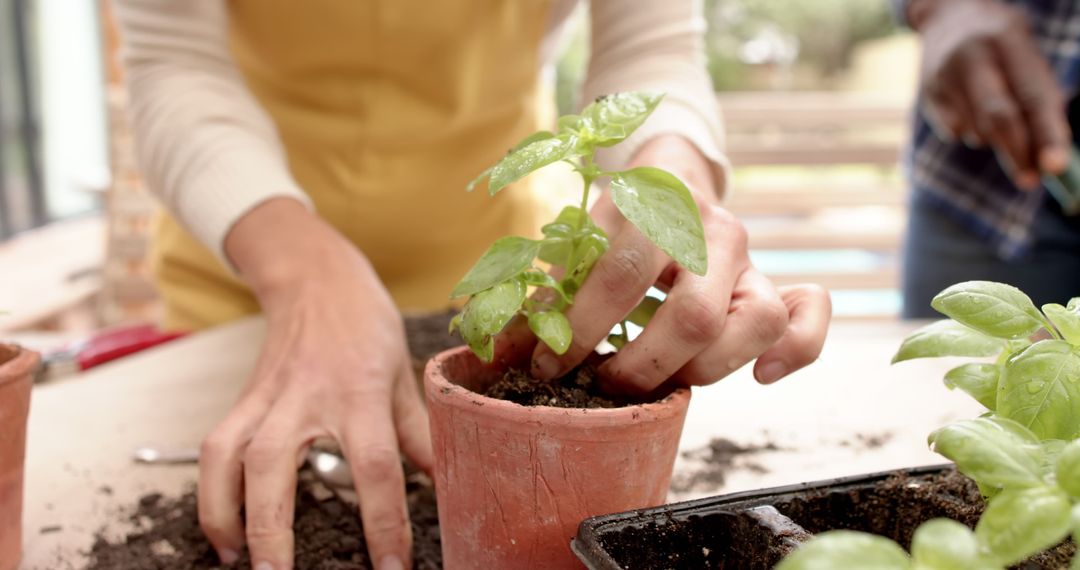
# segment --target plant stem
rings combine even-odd
[[[583,193],[580,208],[582,215],[579,219],[576,234],[580,232],[583,228],[588,215],[587,205],[592,183],[596,180],[597,170],[591,154],[584,157],[584,165],[580,172],[583,179]]]
[[[623,339],[624,345],[629,343],[628,332],[626,322],[625,320],[620,321],[621,335]]]

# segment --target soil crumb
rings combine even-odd
[[[123,515],[134,528],[122,540],[111,542],[99,532],[89,554],[88,570],[183,570],[250,569],[251,562],[247,552],[243,552],[238,563],[226,566],[221,564],[199,527],[195,490],[191,489],[177,499],[164,498],[159,492],[144,495],[135,507]],[[349,570],[374,568],[366,549],[361,521],[355,506],[341,499],[317,482],[313,473],[306,469],[301,471],[295,506],[295,569],[300,570]],[[442,565],[441,548],[434,491],[427,477],[414,471],[407,475],[407,495],[414,539],[414,568],[426,570],[440,569]]]
[[[615,408],[640,404],[644,401],[609,395],[601,390],[597,375],[596,363],[590,361],[576,368],[564,376],[552,382],[543,382],[532,377],[528,372],[512,369],[482,393],[486,396],[527,406],[547,406],[565,408]]]
[[[769,472],[765,467],[746,457],[765,452],[781,451],[780,447],[770,440],[763,444],[754,444],[742,445],[725,438],[713,438],[706,446],[682,452],[681,456],[685,459],[697,462],[701,465],[693,470],[676,475],[671,484],[671,490],[677,493],[714,489],[724,485],[728,473],[735,470],[743,470],[760,474]]]
[[[860,433],[855,436],[854,441],[848,440],[841,441],[840,445],[844,447],[853,447],[859,449],[864,449],[871,450],[878,449],[890,442],[895,435],[891,432],[883,432],[875,434],[866,434]]]

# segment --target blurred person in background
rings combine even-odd
[[[292,517],[297,461],[314,438],[331,437],[340,443],[354,474],[369,551],[381,570],[409,568],[411,543],[399,450],[420,468],[430,469],[432,461],[426,417],[411,367],[399,310],[443,309],[453,285],[493,240],[507,234],[536,235],[532,193],[513,189],[494,198],[464,191],[465,184],[525,136],[554,122],[541,71],[554,55],[560,30],[576,1],[500,0],[321,2],[118,0],[127,83],[141,169],[149,186],[169,210],[157,226],[152,258],[169,328],[196,330],[263,310],[268,328],[260,359],[232,411],[204,441],[200,457],[199,514],[201,525],[223,561],[231,563],[246,544],[258,570],[290,568],[293,557]],[[668,93],[652,117],[631,139],[600,156],[607,169],[649,164],[668,169],[688,183],[701,208],[709,251],[709,272],[702,278],[680,271],[601,196],[593,212],[613,240],[569,312],[575,343],[564,357],[539,346],[533,356],[533,373],[546,380],[578,363],[663,275],[670,289],[668,301],[643,333],[600,372],[614,385],[646,392],[671,377],[688,384],[709,384],[756,358],[757,380],[770,383],[814,360],[821,349],[830,312],[827,294],[815,287],[776,288],[750,265],[744,228],[718,204],[726,189],[721,126],[703,58],[701,4],[693,0],[593,1],[591,58],[581,100],[621,91],[654,90]]]
[[[1080,219],[1065,214],[1060,204],[1045,191],[1041,177],[1062,173],[1068,166],[1075,134],[1080,132],[1080,105],[1075,97],[1080,80],[1080,2],[1063,0],[894,0],[899,16],[923,37],[921,88],[907,168],[913,190],[905,250],[903,289],[905,318],[941,317],[929,306],[933,296],[955,282],[978,279],[1011,283],[1028,293],[1036,303],[1063,302],[1080,294]]]

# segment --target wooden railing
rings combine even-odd
[[[843,93],[738,93],[719,95],[727,132],[727,152],[737,172],[728,205],[748,225],[751,249],[798,252],[808,250],[857,250],[873,252],[879,263],[853,268],[834,268],[811,272],[774,270],[769,275],[777,283],[813,281],[833,290],[896,290],[899,282],[899,253],[905,217],[906,191],[897,167],[907,131],[908,104],[902,100]],[[895,316],[886,310],[880,314],[859,316]]]

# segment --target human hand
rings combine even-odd
[[[946,140],[960,139],[973,146],[988,144],[996,150],[999,158],[1018,187],[1031,190],[1039,187],[1040,171],[1060,175],[1068,166],[1071,138],[1062,92],[1046,60],[1039,51],[1031,35],[1029,22],[1021,10],[997,0],[911,0],[908,18],[924,38],[921,77],[927,113],[934,128]]]
[[[533,375],[541,379],[555,378],[581,362],[637,304],[653,284],[668,292],[668,297],[641,334],[601,366],[600,375],[612,389],[641,393],[652,391],[670,378],[687,385],[709,385],[756,358],[755,375],[761,383],[770,383],[814,361],[820,353],[831,312],[828,294],[819,286],[809,285],[777,289],[751,265],[748,255],[746,230],[734,216],[719,206],[709,163],[692,144],[678,136],[661,136],[648,142],[635,157],[632,166],[657,166],[673,172],[692,189],[702,217],[708,251],[708,272],[700,277],[680,267],[621,216],[606,193],[590,213],[609,235],[611,247],[597,262],[566,314],[573,331],[573,340],[565,355],[559,356],[541,342],[533,352]]]
[[[411,538],[399,449],[420,469],[430,471],[433,464],[426,416],[412,371],[401,316],[365,258],[341,236],[295,201],[282,199],[267,202],[240,220],[227,239],[226,250],[258,296],[267,318],[267,334],[258,363],[240,399],[228,415],[204,441],[201,449],[198,504],[201,526],[223,562],[234,561],[245,540],[257,570],[291,569],[293,564],[293,512],[298,467],[314,438],[329,437],[340,443],[355,480],[369,552],[378,570],[400,570],[411,565]],[[246,509],[246,529],[239,512],[243,504]]]

